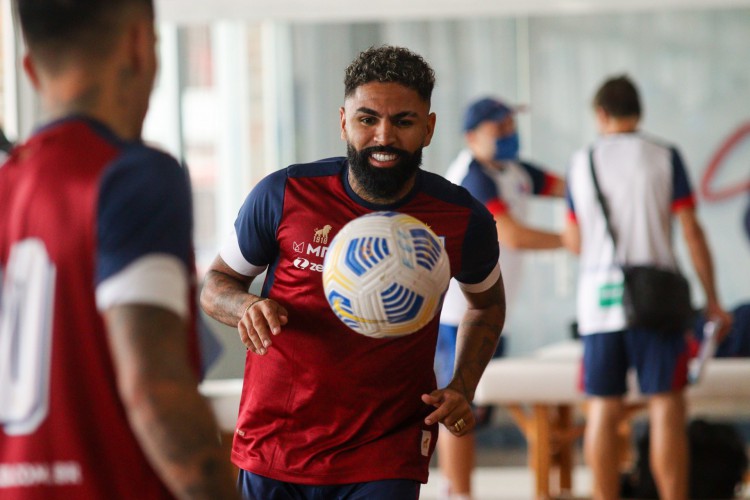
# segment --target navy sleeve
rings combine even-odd
[[[110,165],[102,178],[98,203],[97,224],[98,254],[96,276],[96,284],[100,283],[143,256],[150,254],[167,254],[179,258],[189,270],[192,265],[192,200],[187,172],[173,157],[145,146],[135,146],[128,149]]]
[[[465,188],[477,199],[485,205],[501,198],[497,185],[491,177],[485,173],[477,162],[473,161],[467,174],[461,182],[461,186]]]
[[[693,195],[692,189],[685,166],[679,151],[675,148],[671,148],[671,155],[673,171],[673,202],[679,202],[687,199],[691,199]]]
[[[478,283],[486,279],[498,263],[499,257],[499,247],[496,224],[494,219],[490,212],[478,200],[473,200],[471,208],[471,215],[465,236],[462,255],[461,271],[454,276],[460,283],[471,284]]]
[[[536,195],[543,194],[547,191],[548,179],[548,174],[541,168],[533,164],[521,160],[520,165],[528,174],[532,183],[532,193]]]
[[[247,197],[240,210],[234,225],[241,253],[247,262],[255,266],[264,266],[272,264],[278,255],[277,230],[282,216],[284,193],[287,177],[287,170],[285,169],[271,174],[258,183]]]

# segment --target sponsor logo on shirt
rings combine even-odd
[[[315,228],[313,232],[313,242],[302,242],[296,241],[292,243],[293,252],[299,255],[292,262],[293,267],[302,270],[307,270],[315,272],[322,272],[323,268],[322,262],[328,250],[328,246],[329,235],[333,227],[327,224],[320,228]]]
[[[321,272],[322,274],[323,268],[323,264],[315,263],[308,260],[302,257],[299,257],[294,260],[293,265],[296,268],[302,270],[310,270],[316,272]]]

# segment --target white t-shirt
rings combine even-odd
[[[622,302],[622,275],[618,263],[653,264],[675,269],[676,261],[672,246],[672,213],[684,205],[694,206],[695,201],[684,164],[677,149],[636,133],[605,135],[592,145],[596,174],[601,190],[608,204],[611,222],[617,238],[617,254],[615,259],[611,237],[607,231],[604,215],[597,199],[591,175],[589,157],[590,148],[579,150],[572,158],[567,181],[569,215],[578,223],[581,236],[577,309],[579,330],[582,335],[623,330],[626,325]]]

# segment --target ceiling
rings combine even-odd
[[[321,21],[332,22],[433,19],[528,15],[560,15],[626,11],[650,11],[673,9],[696,9],[742,7],[750,7],[750,0],[189,0],[155,0],[160,21],[180,23],[204,23],[212,21],[243,19],[250,21],[277,20],[296,21]]]

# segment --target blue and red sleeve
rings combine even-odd
[[[684,163],[680,154],[676,148],[671,149],[672,156],[671,160],[673,173],[673,186],[672,211],[675,212],[686,207],[695,207],[696,201],[689,179]]]
[[[532,183],[532,194],[539,196],[548,196],[552,195],[553,189],[559,178],[556,176],[533,164],[523,161],[519,163],[523,169],[527,172],[531,179]]]

